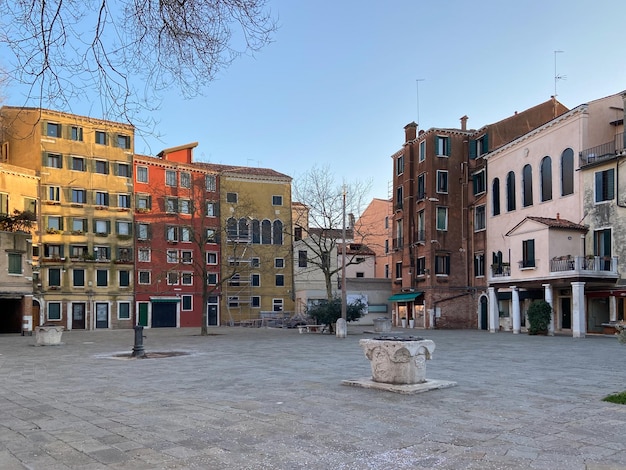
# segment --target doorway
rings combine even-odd
[[[486,297],[482,296],[480,300],[480,329],[483,330],[488,330],[489,326],[488,325],[488,302]]]
[[[177,325],[176,317],[177,311],[177,303],[173,302],[158,302],[156,303],[152,302],[152,328],[165,327],[176,327]]]
[[[560,301],[561,321],[561,329],[571,329],[572,325],[571,299],[568,297],[561,297]]]
[[[108,303],[96,303],[96,328],[109,328],[108,311]]]
[[[209,296],[208,300],[207,309],[208,315],[207,322],[207,326],[218,326],[218,305],[219,305],[217,296]]]
[[[86,325],[85,319],[86,305],[85,303],[72,303],[72,329],[85,329]]]

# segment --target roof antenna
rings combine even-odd
[[[558,53],[562,53],[565,51],[559,50],[555,50],[554,53],[554,117],[558,116],[557,115],[557,84],[558,80],[565,80],[567,77],[564,75],[559,75],[557,72],[557,55]]]

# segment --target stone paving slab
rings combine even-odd
[[[349,336],[343,340],[330,335],[300,335],[296,329],[215,328],[209,337],[200,337],[198,329],[145,329],[147,351],[184,351],[190,355],[157,359],[111,360],[110,356],[131,351],[135,331],[64,331],[62,346],[33,348],[34,338],[0,334],[0,469],[64,470],[187,469],[345,469],[509,469],[626,470],[626,406],[601,402],[603,396],[626,389],[626,348],[613,337],[539,337],[475,331],[417,331],[418,335],[436,341],[436,351],[426,370],[428,380],[458,383],[455,387],[410,395],[344,386],[341,381],[370,375],[370,366],[357,341],[371,336],[362,328],[349,326]]]

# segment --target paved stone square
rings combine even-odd
[[[114,354],[131,353],[134,331],[65,331],[62,346],[33,347],[34,337],[0,335],[0,469],[88,469],[343,469],[571,469],[626,470],[626,406],[601,402],[603,396],[626,389],[626,347],[611,337],[572,338],[518,335],[472,331],[412,331],[437,343],[433,359],[427,363],[426,378],[458,382],[457,386],[415,395],[405,395],[341,385],[342,380],[369,376],[371,368],[357,340],[370,336],[363,327],[349,326],[347,339],[321,334],[299,334],[298,330],[255,328],[216,328],[209,337],[200,337],[198,329],[145,330],[146,352],[183,351],[190,355],[167,358],[135,360],[111,359]]]

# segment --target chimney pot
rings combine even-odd
[[[465,115],[464,116],[460,118],[461,124],[461,130],[465,131],[466,129],[467,131],[467,125],[468,117],[469,116]]]

